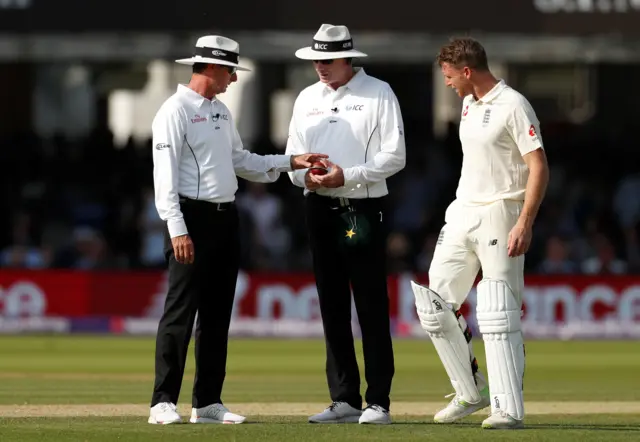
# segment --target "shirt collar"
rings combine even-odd
[[[364,84],[366,80],[367,75],[363,68],[357,67],[359,68],[355,68],[356,73],[345,86],[354,92],[358,92]]]
[[[182,95],[193,104],[197,107],[201,107],[204,102],[209,100],[199,94],[185,85],[179,84],[177,87],[177,92]],[[216,101],[215,96],[212,101]]]
[[[368,76],[365,72],[363,68],[359,67],[355,68],[355,75],[347,83],[336,90],[334,90],[329,86],[325,84],[325,92],[335,92],[341,90],[342,88],[346,88],[356,93],[360,91],[364,84]]]
[[[505,81],[504,80],[500,80],[491,90],[480,99],[477,100],[477,102],[487,103],[494,99],[505,89],[506,85]]]

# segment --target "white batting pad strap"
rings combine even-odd
[[[411,281],[412,290],[414,294],[417,313],[423,328],[430,337],[457,394],[465,401],[472,403],[478,403],[481,399],[480,393],[475,381],[471,363],[474,359],[464,334],[452,309],[438,294],[428,288]]]
[[[521,308],[507,284],[503,281],[487,279],[480,282],[477,288],[477,317],[478,325],[484,339],[488,373],[492,412],[504,411],[514,418],[520,420],[524,419],[523,382],[525,363],[524,346],[521,328]]]

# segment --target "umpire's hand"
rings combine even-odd
[[[305,176],[305,186],[308,190],[313,191],[317,190],[321,187],[320,184],[316,183],[317,182],[312,181],[312,176],[309,169],[306,173]]]
[[[315,183],[321,187],[330,188],[336,188],[341,187],[345,185],[345,180],[343,170],[340,166],[328,160],[323,161],[329,169],[328,173],[324,175],[311,175],[310,180]]]
[[[194,261],[194,247],[193,243],[188,234],[183,235],[171,238],[172,243],[175,257],[176,261],[181,264],[192,264]]]

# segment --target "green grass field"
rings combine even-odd
[[[210,438],[220,441],[404,440],[408,441],[447,437],[462,441],[488,437],[479,427],[485,411],[451,427],[431,424],[433,413],[449,401],[443,397],[451,392],[451,387],[429,340],[395,340],[396,372],[392,395],[392,413],[396,425],[374,428],[357,425],[309,425],[304,417],[322,410],[329,402],[324,375],[324,346],[320,340],[231,340],[224,400],[233,411],[248,415],[250,422],[242,425],[184,425],[160,427],[147,424],[148,406],[153,380],[154,338],[102,337],[17,336],[0,338],[0,441],[92,441],[203,440]],[[527,369],[525,377],[527,429],[516,432],[491,432],[491,440],[563,441],[568,440],[640,440],[640,346],[635,342],[532,342],[527,342]],[[191,351],[179,406],[182,417],[187,417],[190,409],[193,356]],[[482,342],[476,340],[476,351],[480,364],[484,366]]]

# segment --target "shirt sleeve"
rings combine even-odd
[[[287,155],[296,155],[308,153],[301,135],[298,129],[296,118],[296,110],[294,105],[291,121],[290,121],[286,151],[285,151]],[[290,179],[294,185],[305,188],[305,176],[307,169],[299,169],[294,171],[290,171],[288,174]]]
[[[381,93],[378,126],[381,146],[379,152],[371,159],[365,163],[344,169],[345,187],[352,187],[358,184],[371,184],[379,182],[393,175],[403,169],[406,163],[406,152],[403,121],[399,104],[397,98],[391,88],[387,86]]]
[[[170,236],[174,237],[184,235],[188,233],[180,208],[178,191],[179,175],[179,165],[181,157],[184,137],[186,132],[184,121],[177,110],[169,110],[162,108],[152,122],[152,133],[153,141],[152,146],[154,190],[156,208],[161,219],[166,221]]]
[[[526,99],[522,98],[513,109],[507,122],[507,128],[510,134],[517,146],[522,156],[523,156],[539,148],[544,149],[540,129],[540,124],[534,110],[530,104]]]
[[[250,181],[267,183],[276,181],[281,172],[287,172],[291,170],[291,160],[289,155],[260,155],[252,153],[245,149],[235,124],[231,120],[232,144],[232,156],[233,164],[236,175]]]

